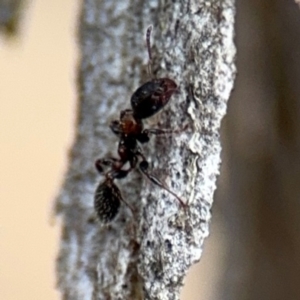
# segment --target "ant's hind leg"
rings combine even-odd
[[[115,165],[120,164],[121,167],[122,165],[122,164],[120,160],[115,158],[107,158],[103,159],[97,159],[95,163],[95,166],[97,170],[100,174],[104,172],[103,166],[104,167],[108,167],[117,166]]]
[[[137,137],[137,140],[141,143],[145,143],[149,142],[151,133],[152,134],[155,135],[158,135],[171,134],[175,132],[174,130],[165,129],[161,129],[151,128],[153,129],[149,128],[151,129],[146,129],[141,132]]]
[[[111,169],[105,176],[111,180],[124,178],[135,168],[137,161],[137,157],[135,156],[129,161],[130,165],[128,169],[122,169],[123,167],[127,162],[128,161],[123,161],[119,159],[114,158],[102,159],[97,160],[95,164],[97,169],[101,174],[103,171],[102,165],[109,166],[111,167]]]
[[[152,128],[148,128],[150,129],[145,129],[143,132],[143,133],[148,135],[152,134],[156,135],[171,134],[175,132],[174,130],[170,129],[162,129]]]
[[[163,189],[170,193],[172,195],[180,202],[181,206],[185,208],[186,206],[186,205],[180,197],[178,196],[167,187],[157,178],[148,172],[148,167],[149,165],[147,161],[145,160],[144,160],[140,162],[139,167],[142,173],[153,183]]]
[[[186,128],[180,129],[174,129],[176,130],[168,129],[151,128],[143,130],[137,137],[137,140],[141,143],[145,143],[149,142],[151,134],[152,135],[169,135],[182,132]]]
[[[171,129],[164,129],[154,128],[150,128],[143,130],[142,134],[146,135],[149,139],[150,134],[157,135],[172,134],[176,134],[180,133],[184,131],[188,128],[188,126],[187,124],[182,127],[183,128]]]

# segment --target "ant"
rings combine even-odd
[[[150,135],[159,135],[170,131],[159,129],[144,129],[143,120],[154,115],[164,108],[177,88],[177,84],[172,80],[168,78],[153,78],[151,68],[152,60],[150,38],[153,26],[149,26],[146,33],[146,43],[149,57],[148,66],[148,73],[152,75],[152,79],[141,86],[134,92],[131,98],[131,105],[132,109],[125,109],[120,112],[120,119],[112,121],[109,126],[113,133],[119,138],[118,151],[119,158],[110,158],[98,159],[95,163],[95,167],[100,174],[104,172],[104,167],[110,167],[110,169],[105,175],[104,181],[100,183],[95,192],[94,205],[99,219],[104,223],[110,222],[118,213],[121,201],[123,201],[134,213],[134,209],[123,199],[119,188],[115,185],[114,180],[125,178],[137,165],[142,173],[154,184],[167,191],[175,197],[184,208],[186,204],[173,192],[158,179],[148,172],[148,163],[140,148],[139,144],[147,143],[150,139]],[[122,167],[129,162],[129,166],[126,170]]]

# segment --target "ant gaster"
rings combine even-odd
[[[115,185],[114,180],[124,178],[138,165],[140,170],[151,182],[167,191],[171,194],[179,201],[182,206],[185,206],[184,202],[173,192],[166,187],[161,181],[148,172],[148,163],[138,144],[149,142],[151,134],[157,135],[166,133],[171,131],[159,129],[144,129],[142,120],[150,117],[162,110],[177,89],[176,83],[172,80],[168,78],[155,78],[141,85],[133,94],[131,98],[131,105],[132,109],[126,109],[121,111],[119,120],[112,121],[109,128],[119,137],[118,152],[119,158],[109,158],[99,159],[94,163],[99,173],[104,173],[104,167],[110,167],[110,169],[105,175],[104,181],[100,183],[95,192],[94,204],[99,220],[104,223],[110,222],[118,213],[121,201],[123,201],[133,211],[132,207],[123,199],[119,188]],[[147,28],[146,41],[149,58],[148,67],[148,72],[152,75],[151,68],[152,59],[150,41],[152,26]],[[123,169],[124,165],[129,163],[128,169]]]

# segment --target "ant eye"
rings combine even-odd
[[[111,181],[105,181],[100,183],[96,190],[95,194],[94,203],[95,210],[100,221],[104,223],[107,223],[113,220],[117,214],[119,210],[120,205],[120,201],[122,198],[120,191],[116,185]]]

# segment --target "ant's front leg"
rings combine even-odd
[[[143,155],[140,152],[140,156],[142,156],[144,160],[140,162],[139,167],[142,173],[153,183],[163,189],[170,193],[172,195],[180,202],[181,206],[185,208],[186,206],[182,199],[173,192],[164,184],[157,178],[148,172],[149,163],[145,160]]]
[[[150,134],[158,135],[167,134],[171,134],[177,131],[173,130],[167,129],[164,129],[151,128],[149,129],[145,129],[143,132],[149,135]]]
[[[100,159],[96,160],[95,165],[96,168],[100,174],[104,172],[103,166],[107,166],[112,168],[111,169],[106,175],[107,178],[114,179],[121,179],[127,176],[129,172],[131,172],[136,166],[137,161],[137,157],[133,156],[130,160],[130,167],[126,170],[122,170],[122,167],[128,162],[118,159],[114,158],[110,158]]]
[[[151,128],[143,130],[142,134],[143,133],[147,134],[149,136],[150,134],[159,135],[167,134],[171,134],[175,133],[176,134],[180,133],[184,131],[188,128],[188,124],[186,124],[180,128],[174,129],[165,129]]]
[[[149,142],[151,133],[152,134],[155,135],[163,135],[168,134],[179,133],[185,130],[187,126],[183,127],[185,128],[179,129],[174,129],[176,130],[168,129],[164,129],[152,128],[146,129],[142,131],[137,138],[140,143],[144,143]]]
[[[154,129],[155,128],[151,129],[146,129],[144,130],[138,135],[137,139],[140,143],[144,143],[149,142],[151,133],[152,134],[158,135],[169,134],[174,133],[174,131],[170,130],[158,129]]]

